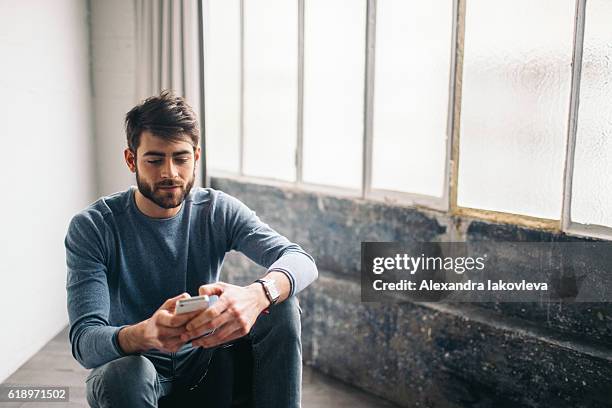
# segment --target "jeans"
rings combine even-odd
[[[211,401],[218,400],[221,394],[228,395],[227,390],[220,390],[206,386],[206,382],[213,382],[223,368],[209,365],[215,349],[194,348],[189,343],[175,353],[164,353],[154,350],[142,354],[125,356],[107,363],[92,370],[86,381],[87,399],[90,405],[95,408],[120,407],[157,407],[159,399],[172,393],[187,391],[197,384],[196,390],[207,390],[208,395],[198,396],[199,407],[203,408],[211,406]],[[296,297],[292,297],[279,304],[270,307],[270,313],[260,315],[249,333],[244,339],[251,343],[253,355],[253,377],[252,398],[256,408],[287,408],[300,407],[302,377],[300,308]]]

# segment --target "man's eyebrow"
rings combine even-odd
[[[155,151],[149,151],[143,154],[143,156],[153,156],[164,157],[167,155],[163,152]],[[182,151],[173,152],[172,155],[174,157],[192,153],[192,151],[190,150],[180,150]]]

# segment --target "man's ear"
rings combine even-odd
[[[195,149],[194,156],[196,163],[199,161],[201,153],[201,149],[199,146]]]
[[[131,172],[134,173],[136,172],[136,157],[134,153],[131,149],[127,148],[124,151],[124,157],[127,165]]]

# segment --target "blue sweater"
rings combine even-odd
[[[67,267],[67,296],[72,354],[86,368],[96,367],[125,355],[118,346],[117,334],[120,328],[149,318],[165,300],[184,292],[197,296],[199,285],[217,282],[225,254],[231,250],[241,251],[255,262],[271,270],[278,270],[285,273],[291,281],[291,295],[302,290],[317,278],[317,270],[312,258],[297,245],[292,243],[265,224],[250,210],[236,198],[212,189],[194,188],[186,198],[179,212],[170,219],[155,219],[144,215],[136,206],[134,196],[135,188],[126,191],[103,197],[75,216],[71,220],[65,240]]]

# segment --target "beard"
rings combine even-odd
[[[136,169],[136,179],[138,188],[141,194],[153,202],[160,207],[166,209],[170,209],[175,208],[181,205],[192,188],[195,180],[195,169],[190,180],[185,184],[180,181],[168,180],[152,185],[141,179],[139,175],[138,169]],[[179,188],[170,191],[162,189],[162,187],[170,187],[175,185]]]

